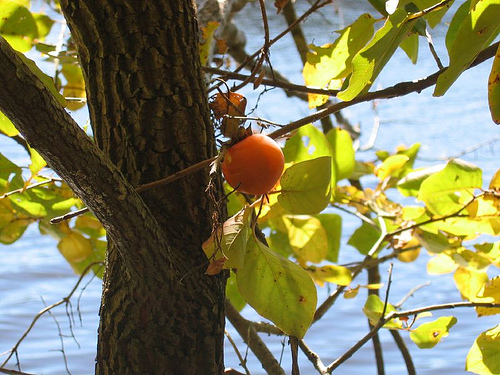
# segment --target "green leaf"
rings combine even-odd
[[[332,161],[331,182],[331,186],[335,186],[337,181],[335,171],[335,166],[334,162],[335,158],[335,153],[329,140],[320,130],[311,124],[309,124],[300,128],[297,133],[286,142],[283,152],[287,163],[296,163],[317,158],[323,156],[330,156]]]
[[[20,238],[27,228],[32,221],[28,219],[14,219],[8,224],[2,228],[0,228],[0,243],[6,244],[10,244],[14,242]]]
[[[490,111],[493,120],[496,124],[500,124],[500,46],[499,44],[492,66],[488,81],[488,99]]]
[[[375,229],[374,227],[363,221],[362,225],[354,232],[348,242],[348,244],[352,246],[358,250],[362,254],[366,256],[378,240],[380,236],[380,232]]]
[[[29,166],[29,169],[32,174],[31,178],[32,178],[38,174],[47,164],[46,162],[36,150],[30,147],[29,146],[30,156],[31,162]]]
[[[325,156],[297,163],[286,169],[281,179],[281,192],[278,196],[279,203],[289,212],[295,214],[317,214],[327,207],[330,200],[331,192],[331,173],[332,169],[330,156]]]
[[[305,85],[322,88],[327,87],[334,80],[339,80],[346,77],[352,71],[351,62],[356,53],[363,48],[373,35],[373,24],[377,21],[370,15],[366,13],[360,16],[356,21],[339,32],[340,36],[336,39],[334,43],[325,45],[321,47],[310,45],[311,52],[307,52],[307,61],[304,66],[303,73]],[[326,102],[328,96],[313,94],[309,94],[309,107],[313,108]],[[340,83],[337,88],[342,84]]]
[[[364,314],[366,315],[372,325],[376,325],[382,317],[382,314],[384,310],[384,303],[376,294],[372,294],[368,296],[368,297],[363,309]],[[402,329],[402,322],[392,319],[384,324],[383,328],[394,329]],[[385,314],[386,315],[392,312],[396,311],[395,307],[391,304],[387,303]]]
[[[318,263],[322,261],[326,258],[328,247],[326,231],[317,218],[306,215],[288,215],[283,217],[283,221],[286,227],[289,239],[289,242],[295,254],[300,261]]]
[[[397,176],[403,173],[405,169],[404,167],[410,159],[408,156],[399,154],[395,154],[397,155],[392,155],[385,159],[382,164],[375,169],[375,173],[378,178],[382,181],[389,177]]]
[[[85,84],[83,74],[81,68],[78,64],[72,62],[70,63],[63,64],[61,71],[63,75],[67,82],[63,87],[62,95],[66,98],[68,98],[66,107],[71,111],[75,111],[82,108],[86,105],[86,97]],[[72,100],[68,100],[71,98]],[[79,99],[81,100],[74,100]]]
[[[421,324],[420,326],[415,329],[411,331],[410,336],[411,340],[421,349],[427,349],[432,348],[444,337],[448,336],[449,329],[457,322],[456,318],[452,316],[446,317],[441,317],[434,321]]]
[[[61,105],[66,106],[66,101],[64,97],[58,92],[54,84],[53,79],[41,71],[33,60],[26,58],[22,53],[18,52],[18,55],[31,71],[32,73],[38,77],[43,84],[43,87],[40,87],[40,89],[46,88],[56,99]]]
[[[32,13],[32,17],[33,17],[36,23],[38,34],[38,39],[43,40],[44,40],[47,35],[49,34],[52,27],[55,22],[55,21],[45,14],[41,13]]]
[[[382,69],[390,59],[400,44],[405,39],[417,20],[408,20],[408,15],[406,9],[400,8],[390,15],[383,27],[376,32],[374,38],[353,58],[352,62],[353,72],[350,78],[348,88],[337,95],[340,100],[349,101],[368,90]]]
[[[0,33],[9,43],[13,48],[21,52],[26,52],[31,49],[33,40],[38,37],[38,31],[36,22],[31,13],[27,8],[29,3],[10,0],[2,0],[0,3]]]
[[[337,265],[327,265],[320,267],[316,267],[312,266],[307,269],[311,274],[314,280],[323,287],[324,282],[328,282],[343,286],[346,286],[350,284],[352,280],[352,275],[350,270],[346,267],[341,266]]]
[[[238,289],[236,275],[234,272],[230,272],[230,276],[227,280],[226,285],[226,296],[234,307],[239,311],[240,311],[246,306],[246,302],[241,294]]]
[[[328,132],[326,136],[333,150],[334,158],[333,158],[335,170],[335,174],[337,181],[350,177],[356,168],[355,153],[351,136],[347,131],[339,128],[333,128]]]
[[[331,262],[337,262],[340,248],[340,243],[342,227],[342,216],[335,214],[327,214],[325,213],[314,216],[319,220],[326,231],[328,244],[326,259]]]
[[[434,214],[442,216],[458,212],[467,203],[472,199],[474,190],[482,187],[482,171],[477,167],[464,161],[457,159],[450,161],[444,169],[430,176],[422,182],[418,195],[418,199],[424,202],[429,210]]]
[[[247,245],[247,241],[250,235],[250,214],[252,210],[246,207],[235,215],[224,222],[222,229],[222,233],[219,232],[211,236],[203,245],[203,249],[208,259],[212,259],[215,252],[215,259],[219,259],[224,256],[228,258],[224,264],[223,269],[238,269],[244,267],[245,253]]]
[[[456,80],[464,70],[468,68],[477,56],[481,50],[488,46],[491,41],[497,36],[500,31],[500,0],[482,0],[470,11],[461,24],[456,37],[451,44],[449,51],[450,63],[448,68],[438,78],[433,96],[442,96]]]
[[[11,137],[15,136],[19,134],[19,132],[8,118],[1,112],[0,113],[0,133],[2,133],[10,137]]]
[[[401,194],[405,196],[418,196],[418,195],[422,182],[430,176],[436,173],[445,168],[446,164],[442,164],[431,167],[419,169],[409,173],[398,182],[397,187]]]
[[[43,204],[31,200],[27,194],[15,194],[8,197],[8,198],[15,207],[20,210],[24,213],[29,215],[35,218],[42,218],[47,216],[47,211]]]
[[[453,43],[456,39],[460,28],[462,24],[467,16],[469,12],[471,4],[471,0],[468,0],[461,4],[453,16],[447,31],[445,39],[445,44],[448,51],[450,51]]]
[[[418,57],[419,42],[419,38],[418,34],[413,33],[401,42],[400,46],[406,54],[413,64],[416,64]]]
[[[477,374],[488,375],[500,374],[500,356],[497,354],[500,353],[500,324],[482,333],[477,337],[466,358],[466,370]]]
[[[247,244],[247,252],[244,267],[237,272],[237,281],[239,290],[245,299],[261,316],[272,321],[288,335],[302,338],[311,324],[316,307],[317,299],[316,288],[311,278],[306,271],[296,264],[278,255],[258,241],[255,237],[251,236]]]

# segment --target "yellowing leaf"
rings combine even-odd
[[[399,8],[391,15],[387,19],[383,27],[376,32],[372,40],[362,49],[356,54],[352,60],[352,66],[353,72],[349,80],[349,84],[348,88],[337,95],[340,100],[349,101],[369,89],[382,69],[390,59],[401,42],[405,39],[415,23],[416,19],[409,21],[407,11],[403,8]]]
[[[21,52],[26,52],[31,49],[33,40],[38,37],[38,31],[36,23],[31,13],[27,8],[28,4],[22,4],[17,1],[6,0],[2,0],[0,5],[0,32],[13,48]]]
[[[474,189],[482,187],[482,171],[477,167],[464,161],[457,159],[450,161],[444,169],[430,176],[422,182],[418,195],[418,199],[424,202],[429,210],[436,215],[446,215],[455,213],[462,208],[472,199]]]
[[[210,21],[212,22],[208,22],[206,26],[201,28],[203,35],[203,40],[199,47],[201,64],[206,65],[208,61],[210,55],[210,51],[212,47],[213,38],[215,31],[220,25],[220,23],[215,21]]]
[[[351,271],[347,268],[342,266],[336,265],[327,265],[320,267],[309,267],[308,270],[315,281],[322,287],[326,281],[332,283],[339,285],[346,286],[350,284],[352,280],[352,276]]]
[[[320,212],[329,204],[331,193],[331,173],[332,169],[330,156],[324,156],[311,160],[307,160],[293,165],[285,170],[281,179],[281,192],[278,197],[279,202],[288,212],[296,214],[315,214]]]
[[[477,374],[486,375],[491,375],[500,374],[500,324],[480,334],[469,351],[466,361],[466,370]]]
[[[362,15],[352,24],[340,31],[340,35],[334,43],[325,45],[321,47],[310,45],[309,47],[311,51],[307,55],[307,61],[304,66],[303,73],[305,84],[308,86],[333,89],[340,89],[342,82],[339,80],[346,77],[351,71],[351,62],[356,53],[369,41],[373,33],[373,26],[375,19],[367,13]],[[312,108],[322,105],[328,100],[328,96],[315,94],[308,94],[309,100],[309,107]]]
[[[461,24],[456,37],[449,48],[450,65],[438,78],[433,96],[442,96],[456,80],[465,69],[467,69],[477,56],[481,50],[485,48],[496,36],[500,30],[500,0],[483,0],[478,2],[474,8],[470,10]]]
[[[0,133],[2,133],[10,137],[12,137],[18,135],[19,133],[18,131],[9,119],[1,112],[0,113]]]
[[[452,258],[442,252],[441,254],[431,257],[427,264],[427,270],[428,274],[434,275],[438,275],[450,273],[454,271],[458,266],[456,262],[454,262]]]
[[[397,155],[392,155],[385,159],[383,163],[375,169],[375,173],[377,177],[381,180],[385,180],[386,178],[391,176],[399,172],[410,159],[408,156],[404,155],[396,154]]]
[[[91,241],[80,234],[76,232],[72,232],[64,237],[59,242],[57,246],[62,255],[71,263],[79,262],[84,260],[88,257],[93,253],[93,247]]]
[[[225,269],[239,269],[244,265],[247,242],[250,235],[249,219],[251,210],[246,207],[223,223],[222,232],[220,229],[216,234],[212,234],[208,240],[202,246],[207,258],[214,261],[224,258],[228,258],[220,266]]]
[[[491,180],[489,185],[489,189],[493,190],[498,189],[500,189],[500,169],[496,171]]]
[[[62,95],[67,99],[67,104],[66,106],[69,110],[74,111],[84,107],[86,103],[86,97],[85,84],[83,74],[81,69],[79,65],[75,64],[64,64],[61,71],[65,78],[67,82],[63,87]]]
[[[355,153],[351,136],[346,130],[338,128],[332,128],[327,134],[327,138],[333,150],[334,158],[334,163],[336,180],[339,181],[345,178],[349,178],[356,168]]]
[[[376,294],[370,294],[363,308],[364,313],[370,321],[371,325],[376,325],[382,316],[382,313],[384,309],[384,303]],[[398,320],[392,319],[384,324],[383,328],[396,329],[402,329],[402,323]],[[389,303],[387,303],[385,314],[386,315],[396,310],[394,306]]]
[[[404,250],[398,253],[397,258],[399,261],[404,262],[411,262],[415,261],[418,257],[420,253],[421,248],[420,247],[412,250]]]
[[[424,323],[415,329],[411,331],[410,336],[411,340],[421,349],[427,349],[432,348],[444,337],[448,336],[449,330],[457,321],[456,317],[450,316],[448,317],[441,317],[436,320],[432,322]]]
[[[455,284],[460,292],[462,296],[462,298],[470,301],[474,301],[478,292],[488,280],[488,276],[486,272],[482,271],[470,270],[463,267],[459,267],[454,274],[454,278]]]
[[[490,111],[493,120],[496,124],[500,124],[500,45],[497,50],[489,77],[488,82],[488,99]]]
[[[31,158],[31,162],[29,168],[32,174],[31,178],[32,178],[38,174],[47,164],[46,162],[36,150],[30,147],[29,148]]]
[[[483,302],[500,303],[500,276],[497,276],[486,283],[482,287],[477,294],[476,299],[475,297],[474,302]],[[476,307],[476,312],[479,317],[484,316],[488,316],[498,314],[500,313],[500,309],[498,308],[480,307]]]
[[[328,247],[326,232],[321,223],[317,218],[305,215],[297,215],[293,216],[284,216],[283,221],[286,227],[291,247],[299,260],[314,263],[318,263],[326,258]]]
[[[317,304],[316,288],[311,278],[306,271],[296,264],[280,256],[251,236],[247,245],[247,252],[244,267],[237,272],[237,281],[239,290],[247,302],[262,316],[272,321],[288,335],[302,338],[311,324]]]
[[[0,243],[6,244],[10,244],[14,242],[20,238],[27,228],[32,221],[28,219],[13,219],[6,225],[0,228]]]

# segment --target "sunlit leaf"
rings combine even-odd
[[[281,187],[282,191],[277,198],[279,202],[288,212],[296,214],[315,214],[321,212],[328,204],[330,200],[331,190],[331,173],[332,169],[330,156],[325,156],[297,163],[286,169],[281,179]]]
[[[18,131],[9,119],[1,112],[0,113],[0,133],[2,133],[10,137],[12,137],[18,135],[19,133]]]
[[[294,263],[278,255],[251,236],[248,242],[245,266],[237,272],[238,288],[245,299],[259,314],[273,322],[288,335],[302,338],[312,322],[317,302],[316,288],[311,278],[306,271]]]
[[[436,320],[432,322],[423,323],[415,329],[411,331],[410,336],[411,340],[421,349],[427,349],[432,348],[444,337],[448,336],[449,330],[454,326],[457,321],[456,317],[451,316],[447,317],[441,317]]]
[[[327,265],[319,267],[310,267],[307,269],[310,273],[313,279],[321,286],[323,286],[325,282],[333,283],[339,285],[346,286],[350,284],[352,280],[352,276],[351,271],[347,268],[342,266],[336,265]]]
[[[381,234],[377,229],[367,223],[363,221],[362,225],[354,232],[348,242],[348,244],[356,248],[361,254],[365,255],[369,253],[369,252],[378,240]]]
[[[350,177],[354,171],[356,166],[355,153],[351,136],[346,130],[338,128],[333,128],[326,135],[329,142],[333,150],[334,160],[335,174],[337,181]]]
[[[203,37],[203,40],[199,47],[201,64],[206,65],[209,58],[213,40],[215,30],[220,26],[220,22],[212,21],[207,23],[207,25],[201,28],[202,33]]]
[[[326,259],[332,262],[337,262],[339,253],[342,227],[342,218],[340,215],[324,213],[315,216],[321,223],[321,224],[326,231],[328,244]]]
[[[63,75],[67,82],[63,87],[62,95],[68,100],[66,106],[68,110],[75,111],[79,109],[84,107],[86,103],[85,100],[86,96],[85,85],[83,74],[81,68],[78,64],[73,63],[63,64],[61,71]]]
[[[309,47],[311,51],[307,55],[307,61],[304,66],[303,73],[305,84],[309,86],[323,88],[337,89],[341,87],[341,78],[345,78],[351,71],[351,62],[356,53],[368,42],[373,34],[373,25],[376,20],[370,15],[366,13],[359,17],[356,21],[339,32],[341,34],[334,43],[325,45],[321,47],[310,45]],[[325,103],[329,96],[314,94],[308,94],[310,108],[316,107]],[[332,86],[332,82],[336,82],[336,84]]]
[[[485,271],[481,271],[471,270],[463,267],[459,267],[454,274],[454,278],[455,284],[460,292],[463,299],[471,301],[474,301],[475,298],[480,289],[488,282],[488,276]]]
[[[406,37],[408,33],[412,28],[416,20],[407,21],[408,15],[406,9],[400,8],[390,15],[383,27],[376,32],[374,38],[352,59],[352,66],[353,72],[349,80],[349,87],[336,96],[343,101],[349,101],[369,89],[382,69],[390,59],[399,45]]]
[[[38,37],[38,31],[36,23],[31,13],[27,8],[30,4],[23,4],[17,1],[11,0],[2,0],[0,3],[0,33],[9,43],[13,48],[21,52],[26,52],[31,49],[33,40]]]
[[[410,60],[413,64],[416,64],[418,58],[419,40],[419,35],[414,33],[413,33],[401,42],[400,46],[404,51]]]
[[[417,196],[419,192],[420,187],[423,181],[433,174],[438,172],[443,169],[447,165],[441,164],[432,167],[419,169],[409,173],[400,180],[397,185],[398,190],[405,196]]]
[[[32,177],[36,176],[47,164],[46,162],[36,150],[30,147],[29,146],[30,156],[31,162],[29,166],[29,169],[32,174]]]
[[[430,176],[422,182],[418,195],[418,199],[424,202],[432,213],[438,215],[446,215],[455,213],[464,207],[464,203],[469,202],[473,196],[474,189],[481,188],[482,184],[482,171],[478,167],[458,159],[455,159],[450,161],[444,169]]]
[[[326,230],[321,224],[320,220],[314,217],[305,215],[288,215],[283,217],[283,222],[285,223],[289,239],[289,242],[297,258],[303,261],[315,263],[319,263],[326,258],[328,247]]]
[[[500,324],[482,333],[477,337],[466,358],[466,370],[477,374],[486,375],[494,375],[500,373],[500,356],[498,355],[500,352]]]
[[[39,13],[32,13],[32,15],[36,23],[38,34],[38,39],[40,40],[44,40],[47,35],[49,34],[52,27],[55,22],[55,21],[50,18],[47,14]]]
[[[364,314],[366,315],[372,325],[376,325],[381,318],[384,310],[384,303],[376,294],[372,294],[368,296],[368,297],[363,309]],[[384,324],[383,328],[396,329],[402,329],[402,325],[400,321],[393,319]],[[395,308],[391,303],[387,303],[386,307],[385,314],[386,315],[397,310]]]
[[[451,257],[442,253],[435,256],[431,257],[427,263],[427,270],[428,274],[435,275],[440,275],[450,273],[457,269],[458,265]]]
[[[492,66],[488,81],[488,99],[490,111],[493,120],[496,124],[500,124],[500,46],[499,44]]]
[[[465,69],[467,69],[477,56],[481,50],[485,48],[496,36],[500,31],[500,0],[482,0],[470,11],[461,23],[459,30],[449,49],[450,65],[438,78],[434,92],[434,96],[442,96],[456,80]]]
[[[89,215],[84,215],[80,216],[76,219],[74,229],[75,229],[91,237],[96,238],[100,238],[106,235],[106,232],[101,223],[92,215],[88,214]]]
[[[377,177],[381,180],[383,180],[391,176],[396,175],[402,171],[402,169],[409,160],[409,156],[396,154],[397,155],[392,155],[385,159],[382,164],[375,169],[375,173]]]
[[[473,302],[483,302],[500,304],[500,276],[497,276],[485,283],[479,291],[476,296]],[[498,314],[500,313],[500,308],[480,307],[476,307],[476,312],[479,317],[484,316],[488,316]]]
[[[283,151],[286,163],[296,163],[317,158],[323,156],[330,156],[332,161],[331,182],[331,186],[335,186],[337,180],[336,175],[336,165],[335,167],[336,152],[327,136],[312,124],[308,124],[300,128],[285,144]]]
[[[46,207],[42,204],[38,202],[31,200],[29,196],[25,194],[15,194],[10,196],[9,197],[10,201],[16,208],[29,215],[36,218],[41,218],[47,216],[47,211]]]
[[[474,246],[477,250],[479,253],[488,258],[491,262],[493,264],[497,267],[500,268],[500,242],[497,242],[493,243],[489,243],[475,244]]]

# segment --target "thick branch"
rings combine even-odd
[[[166,258],[170,251],[163,232],[157,222],[146,208],[140,196],[116,168],[103,154],[80,128],[39,79],[22,61],[18,55],[2,37],[0,38],[0,109],[14,124],[31,146],[39,152],[58,175],[65,180],[75,193],[83,200],[105,227],[109,236],[117,245],[127,265],[128,270],[138,274],[147,267],[145,261],[139,255],[137,249],[154,247],[165,250],[157,253]]]

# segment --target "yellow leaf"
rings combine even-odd
[[[410,159],[408,156],[399,154],[395,154],[397,155],[392,155],[385,159],[383,163],[375,169],[375,173],[377,177],[381,180],[385,180],[386,178],[391,176],[402,169],[403,167]]]
[[[326,232],[318,218],[306,215],[289,215],[282,218],[287,230],[291,247],[299,259],[303,261],[309,261],[317,264],[326,258],[328,247],[328,241]]]
[[[442,253],[433,257],[428,261],[427,266],[427,270],[428,274],[437,275],[446,274],[454,271],[458,266],[448,255]]]
[[[484,285],[478,292],[474,302],[483,302],[500,303],[500,276],[496,276]],[[484,316],[488,316],[498,314],[500,313],[500,308],[477,307],[476,311],[479,317]]]
[[[334,265],[327,265],[320,267],[311,267],[307,269],[311,274],[312,278],[321,286],[323,286],[324,282],[328,282],[333,283],[339,285],[345,286],[349,285],[352,279],[351,271],[347,268],[342,266]]]
[[[71,263],[78,262],[82,261],[92,254],[93,250],[93,246],[89,239],[86,238],[82,235],[76,232],[72,232],[66,236],[59,242],[57,246],[62,255]]]
[[[500,323],[499,325],[480,334],[475,341],[467,356],[466,363],[466,370],[477,374],[488,375],[500,374],[500,356],[498,355],[500,352]]]
[[[455,284],[460,292],[463,300],[473,301],[479,291],[488,280],[488,276],[486,272],[482,271],[469,270],[469,269],[462,267],[458,267],[454,274],[454,278]]]

